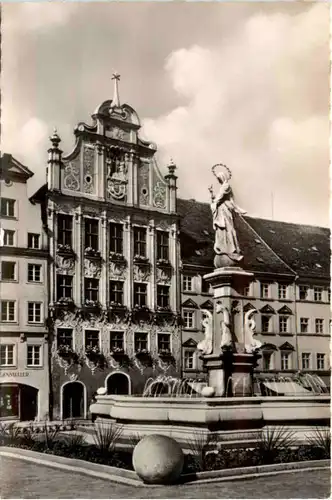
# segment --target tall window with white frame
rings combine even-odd
[[[323,300],[323,288],[321,287],[316,287],[318,286],[314,287],[314,301],[317,302],[322,302]]]
[[[85,330],[85,348],[98,349],[100,349],[100,336],[99,331],[95,330]]]
[[[68,275],[64,275],[58,274],[57,277],[57,300],[60,301],[64,301],[65,298],[67,301],[71,301],[73,297],[73,276]]]
[[[134,257],[146,257],[146,228],[138,227],[134,227]]]
[[[170,353],[171,351],[171,338],[169,333],[158,333],[157,338],[157,345],[158,353]]]
[[[185,292],[190,292],[194,291],[193,282],[193,276],[187,275],[183,275],[182,278],[182,291]]]
[[[291,353],[287,351],[282,351],[281,354],[281,369],[282,371],[286,371],[291,369]]]
[[[170,305],[169,288],[169,286],[165,285],[157,285],[157,307],[163,309],[169,309]]]
[[[57,244],[61,246],[70,249],[72,248],[72,230],[73,232],[72,225],[73,219],[71,215],[58,214],[57,221]]]
[[[278,299],[280,300],[284,300],[288,298],[287,295],[288,290],[288,286],[285,284],[278,283]]]
[[[11,344],[4,344],[0,345],[0,365],[3,366],[15,366],[14,352],[15,346]]]
[[[144,283],[134,283],[134,306],[137,307],[147,307],[147,285]]]
[[[114,353],[120,352],[124,352],[124,332],[122,331],[111,331],[110,334],[110,351]]]
[[[28,263],[28,282],[40,283],[41,281],[41,270],[42,268],[41,264]]]
[[[3,241],[3,245],[6,246],[14,246],[15,235],[15,231],[14,230],[4,229]]]
[[[316,362],[317,370],[325,370],[325,353],[317,353],[316,358]]]
[[[0,210],[1,216],[5,217],[14,218],[15,216],[15,207],[16,201],[13,199],[5,198],[1,198],[0,203]]]
[[[194,329],[195,327],[195,311],[185,310],[183,312],[183,318],[184,328],[189,329]]]
[[[285,315],[280,315],[279,318],[279,333],[289,333],[289,317]]]
[[[324,332],[324,319],[322,318],[315,318],[315,333],[318,334],[323,334]]]
[[[195,370],[196,368],[195,351],[192,349],[185,349],[184,352],[184,357],[183,362],[184,366],[184,370]]]
[[[58,328],[57,331],[57,346],[67,346],[71,348],[72,350],[73,346],[73,330],[69,328]]]
[[[36,233],[28,233],[28,248],[31,249],[39,249],[40,247],[40,234]]]
[[[85,236],[84,240],[85,244],[85,250],[89,250],[91,249],[95,251],[99,251],[99,221],[96,219],[92,219],[89,218],[85,219],[85,227],[84,225],[85,231]]]
[[[134,343],[134,345],[135,353],[144,351],[148,351],[148,334],[144,332],[135,332]]]
[[[300,333],[308,333],[309,329],[309,318],[300,317]]]
[[[123,225],[118,223],[110,223],[109,227],[110,243],[110,254],[124,255],[123,254]]]
[[[266,298],[270,298],[270,284],[265,282],[261,282],[260,287],[260,292],[261,298],[268,299]]]
[[[168,232],[164,231],[157,231],[157,260],[168,261],[169,259],[169,237]]]
[[[110,280],[110,306],[117,306],[121,305],[121,307],[124,303],[123,294],[124,294],[123,289],[124,291],[124,283],[121,281]]]
[[[273,360],[274,352],[271,350],[263,350],[262,355],[262,367],[263,371],[268,371],[273,369],[274,368],[273,364]]]
[[[309,294],[309,286],[305,285],[300,285],[299,288],[299,300],[308,300]]]
[[[41,323],[43,319],[42,316],[42,303],[38,302],[28,302],[28,323]]]
[[[98,303],[99,297],[99,280],[94,278],[86,278],[84,279],[85,297],[85,304],[88,305],[94,305]]]
[[[4,322],[15,322],[16,320],[16,302],[11,300],[1,300],[1,321]]]
[[[310,368],[310,360],[311,356],[310,353],[304,352],[303,352],[301,357],[302,363],[302,370],[309,370]]]
[[[42,366],[41,345],[27,345],[27,366],[32,367],[38,367]]]
[[[261,318],[261,332],[263,333],[267,333],[271,332],[271,316],[269,315],[262,315]]]
[[[2,261],[1,264],[1,280],[4,281],[15,281],[16,279],[16,262]]]

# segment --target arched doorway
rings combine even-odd
[[[122,373],[114,373],[109,376],[107,380],[107,394],[124,395],[128,395],[130,392],[129,381],[129,377],[126,375]]]
[[[62,389],[62,419],[80,418],[84,418],[85,410],[85,400],[84,387],[83,383],[77,382],[71,382],[64,385]]]
[[[21,421],[28,421],[33,420],[37,417],[38,405],[38,390],[33,387],[26,385],[21,385],[20,401],[21,413]]]

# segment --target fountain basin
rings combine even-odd
[[[94,419],[111,420],[123,427],[123,437],[124,441],[136,434],[143,436],[157,433],[175,438],[185,449],[187,444],[198,433],[206,435],[213,434],[232,446],[247,446],[257,441],[257,433],[266,427],[282,425],[295,432],[295,436],[300,442],[318,426],[328,426],[330,419],[330,395],[324,395],[282,396],[215,398],[157,397],[124,396],[116,395],[103,395],[96,397],[96,403],[91,405],[90,410]]]

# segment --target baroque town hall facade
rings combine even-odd
[[[114,99],[102,103],[92,116],[92,126],[80,122],[75,129],[76,142],[73,152],[65,157],[59,147],[60,139],[55,131],[51,138],[46,183],[34,196],[35,201],[41,202],[44,222],[49,239],[50,265],[49,315],[48,326],[50,333],[51,397],[52,417],[63,419],[78,416],[87,416],[88,407],[97,389],[103,386],[110,393],[142,393],[146,380],[151,376],[179,374],[181,362],[179,258],[178,225],[176,213],[176,186],[175,165],[170,164],[167,175],[161,176],[155,158],[156,146],[139,138],[140,121],[135,111],[128,105],[120,105],[115,74]]]

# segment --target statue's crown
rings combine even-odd
[[[230,170],[226,165],[219,163],[220,164],[216,164],[212,167],[212,171],[217,178],[218,178],[221,176],[227,181],[231,180],[232,174]]]

